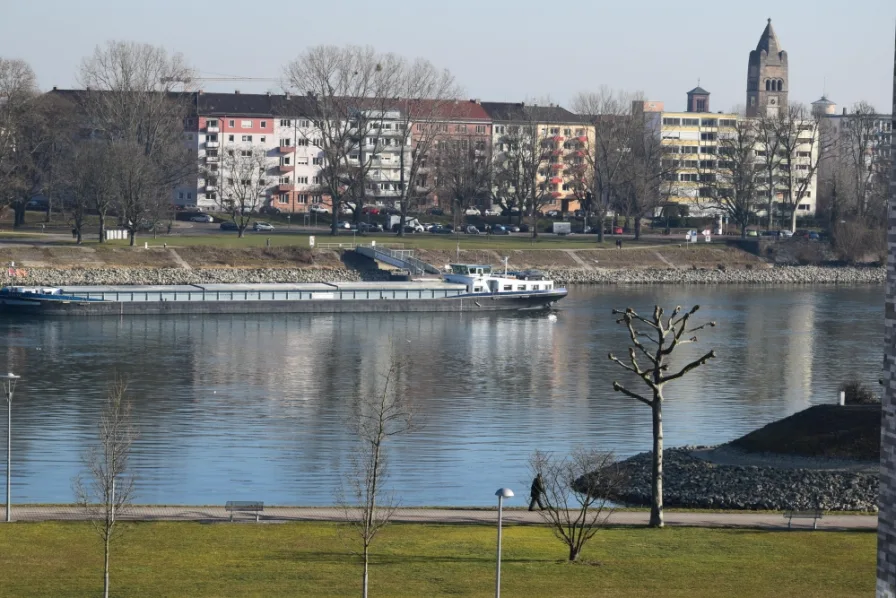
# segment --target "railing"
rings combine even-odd
[[[356,249],[357,252],[367,256],[375,260],[383,262],[399,268],[407,269],[411,274],[417,275],[421,275],[428,272],[437,274],[441,272],[439,269],[414,257],[412,250],[394,249],[380,245],[375,246],[367,245],[359,245]]]
[[[94,300],[135,303],[158,302],[191,302],[278,301],[341,300],[423,299],[437,299],[456,296],[465,292],[461,289],[440,289],[434,288],[412,289],[362,289],[342,290],[335,287],[331,289],[274,291],[213,291],[209,290],[189,291],[121,291],[81,292],[72,296],[72,300]]]
[[[315,248],[330,250],[343,249],[355,249],[359,247],[367,247],[371,245],[368,243],[357,243],[353,242],[351,243],[316,243]],[[404,244],[400,243],[383,243],[375,245],[378,248],[404,250]]]

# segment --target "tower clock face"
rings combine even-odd
[[[776,99],[774,98],[770,98],[769,103],[771,105],[775,105],[776,103]]]

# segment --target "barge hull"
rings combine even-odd
[[[529,295],[459,297],[455,298],[399,300],[395,299],[337,300],[308,300],[292,301],[270,300],[234,301],[173,301],[151,302],[73,301],[45,300],[0,302],[0,310],[6,313],[16,313],[45,316],[104,316],[149,315],[251,314],[262,313],[390,313],[413,312],[472,312],[519,311],[545,309],[566,296],[565,290]]]

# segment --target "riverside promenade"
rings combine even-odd
[[[787,529],[787,520],[782,513],[760,512],[665,511],[666,526],[726,528]],[[137,505],[118,515],[119,520],[146,521],[192,521],[209,523],[230,521],[230,514],[221,506],[161,506]],[[494,524],[497,514],[496,509],[399,508],[393,516],[391,521],[438,524]],[[263,523],[294,521],[340,521],[344,519],[344,512],[338,507],[306,507],[266,506],[260,518]],[[13,521],[29,522],[50,521],[74,521],[87,519],[85,512],[77,506],[14,506],[12,512]],[[826,514],[817,523],[818,530],[875,530],[877,526],[877,515]],[[622,510],[613,512],[607,524],[621,526],[647,526],[649,511]],[[540,514],[522,509],[504,508],[503,518],[506,523],[529,524],[543,523]],[[793,519],[793,529],[812,529],[812,519]],[[255,515],[251,513],[234,513],[234,521],[255,521]]]

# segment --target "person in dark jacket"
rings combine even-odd
[[[530,498],[531,498],[528,510],[533,512],[536,502],[542,511],[545,507],[542,498],[544,495],[545,491],[543,479],[540,473],[537,474],[532,483],[530,491]]]

